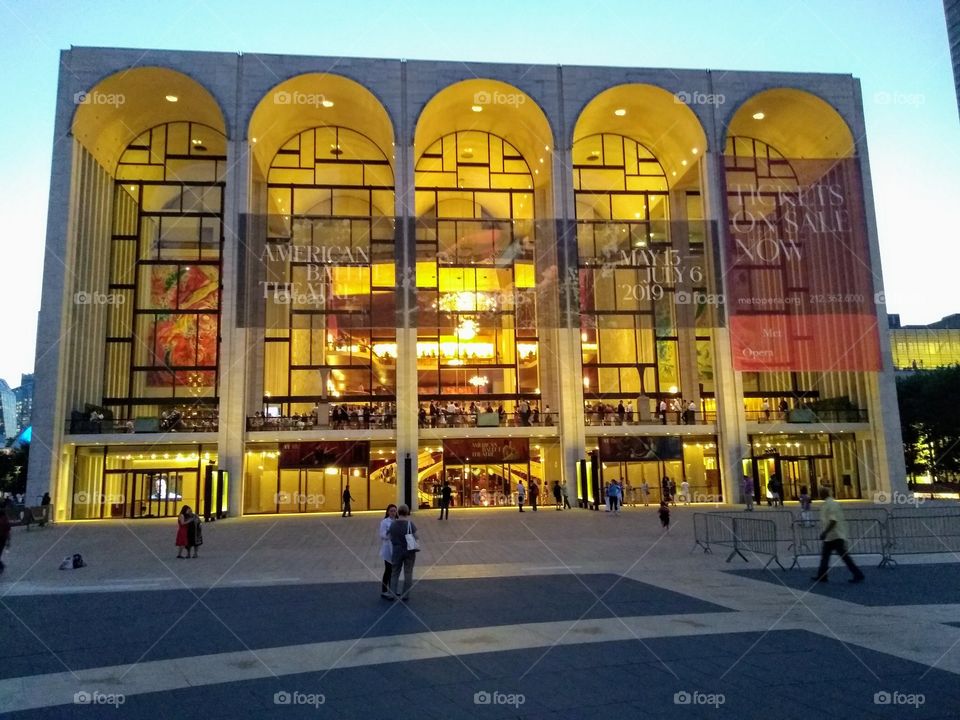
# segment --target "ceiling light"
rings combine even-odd
[[[330,108],[334,106],[334,102],[330,100],[324,99],[321,103],[323,107],[328,108]]]
[[[619,108],[614,111],[614,115],[620,117],[621,117],[625,116],[627,112],[625,108]]]
[[[684,166],[685,166],[689,163],[685,159],[681,161],[681,165]]]
[[[761,111],[758,111],[752,115],[753,119],[758,120],[763,120],[765,117],[765,113]]]
[[[169,94],[165,96],[165,98],[168,102],[174,103],[178,102],[178,96],[171,94]]]
[[[698,154],[699,150],[697,147],[693,147],[691,151],[694,155]]]
[[[483,108],[482,106],[478,105],[472,105],[471,108],[472,111],[477,113],[482,112]]]

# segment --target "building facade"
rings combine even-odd
[[[23,432],[26,428],[30,426],[32,414],[34,385],[34,377],[33,373],[25,373],[21,375],[21,381],[20,386],[14,389],[16,405],[18,432]]]
[[[954,314],[928,325],[900,325],[899,315],[889,315],[890,329],[890,342],[895,371],[911,371],[949,367],[960,364],[960,315]]]
[[[622,480],[630,500],[646,485],[655,500],[664,484],[688,482],[697,501],[739,502],[745,475],[759,498],[777,476],[787,497],[826,484],[847,499],[905,485],[859,83],[851,76],[493,64],[74,48],[62,54],[36,372],[38,382],[28,497],[50,490],[60,520],[174,515],[185,502],[210,515],[336,511],[348,489],[356,510],[399,501],[430,508],[444,480],[452,485],[456,507],[514,504],[519,484],[560,485],[584,506],[597,505],[608,482]]]
[[[10,440],[15,437],[19,433],[16,395],[14,390],[10,388],[6,381],[0,379],[0,436],[5,440]]]

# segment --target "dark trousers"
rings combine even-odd
[[[833,540],[826,540],[823,542],[821,558],[819,568],[816,577],[819,579],[826,579],[830,558],[832,553],[836,552],[855,578],[863,577],[863,573],[854,562],[847,552],[846,543],[844,539],[837,539]]]
[[[519,512],[524,512],[523,507],[524,503],[524,499],[518,499]]]
[[[537,496],[531,495],[530,500],[532,511],[537,511]]]
[[[445,501],[441,500],[440,505],[440,519],[444,519],[445,516],[449,520],[449,501]]]
[[[351,501],[348,500],[343,503],[343,510],[342,517],[348,516],[348,515],[352,516],[351,507]]]
[[[571,509],[571,506],[569,501],[568,496],[564,495],[563,498],[563,505],[564,509]]]
[[[389,593],[392,573],[392,564],[388,561],[384,561],[384,570],[381,582],[381,594],[385,594]]]

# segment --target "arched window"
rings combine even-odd
[[[418,392],[422,400],[466,401],[504,405],[504,410],[511,413],[519,400],[539,401],[539,345],[534,269],[534,175],[520,151],[503,138],[483,131],[461,131],[440,137],[422,153],[416,164],[418,341],[417,346]]]
[[[572,152],[580,280],[581,339],[585,403],[636,399],[641,394],[652,397],[679,392],[678,343],[675,308],[673,264],[670,225],[670,198],[666,173],[654,153],[642,144],[624,135],[600,132],[575,141]]]
[[[108,315],[103,405],[112,409],[116,417],[157,417],[165,410],[179,410],[184,428],[214,430],[217,401],[224,179],[226,171],[226,137],[210,126],[189,122],[172,122],[153,127],[131,142],[119,159],[115,179],[109,289],[113,300]]]
[[[268,280],[265,290],[267,306],[264,359],[264,403],[284,415],[309,413],[320,399],[362,403],[394,401],[396,389],[394,182],[390,162],[380,147],[363,134],[344,127],[324,126],[300,132],[279,148],[272,161],[267,180],[267,229],[266,248]]]

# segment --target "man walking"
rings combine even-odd
[[[343,492],[342,497],[343,508],[342,517],[352,517],[351,502],[353,499],[350,493],[349,484],[347,484]]]
[[[517,497],[519,509],[519,512],[524,513],[523,507],[525,500],[526,492],[522,481],[518,480],[517,485]]]
[[[822,530],[820,538],[823,542],[820,564],[817,575],[810,579],[820,582],[827,582],[827,575],[831,554],[836,552],[853,575],[849,583],[861,583],[865,578],[863,573],[848,554],[846,545],[847,535],[847,529],[841,505],[831,495],[829,488],[820,487],[820,495],[824,502],[820,512],[820,519]]]
[[[440,505],[440,515],[439,519],[449,519],[449,507],[452,497],[452,490],[447,480],[444,480],[441,490]]]

